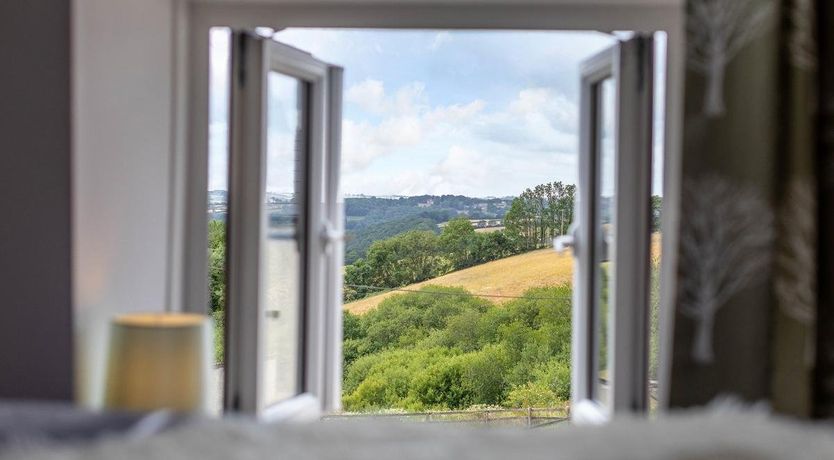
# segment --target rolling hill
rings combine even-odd
[[[474,294],[509,296],[521,296],[528,288],[556,285],[572,282],[573,260],[571,253],[558,254],[551,248],[534,251],[490,262],[454,272],[429,280],[404,287],[403,290],[415,290],[425,286],[437,285],[462,287]],[[397,293],[397,291],[383,293],[345,304],[343,309],[356,314],[361,314],[375,308],[384,299]],[[660,237],[656,233],[652,239],[652,252],[654,258],[660,254]],[[510,300],[509,298],[489,298],[492,302],[501,303]]]

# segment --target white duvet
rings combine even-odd
[[[385,421],[325,421],[308,424],[260,424],[244,421],[208,421],[186,424],[170,431],[142,439],[109,438],[86,444],[18,447],[5,451],[0,457],[4,460],[37,458],[46,460],[105,459],[131,460],[136,459],[288,459],[355,460],[524,459],[639,459],[643,460],[662,459],[697,460],[702,459],[834,459],[834,428],[773,418],[759,413],[736,413],[696,411],[653,420],[619,420],[600,427],[563,426],[558,428],[524,429],[493,429],[444,424],[431,424]]]

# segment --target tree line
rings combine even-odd
[[[525,251],[549,246],[554,237],[566,234],[569,226],[573,221],[576,186],[559,182],[544,183],[525,190],[518,197],[514,199],[509,210],[505,216],[505,226],[507,232],[517,238],[520,245]]]

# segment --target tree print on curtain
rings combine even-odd
[[[812,367],[814,358],[814,326],[816,319],[817,296],[816,261],[817,235],[817,223],[816,214],[817,210],[816,189],[810,177],[802,179],[796,178],[790,181],[784,197],[779,216],[779,244],[777,250],[776,263],[778,274],[775,278],[774,285],[780,310],[787,316],[807,328],[804,356],[805,366]]]
[[[712,336],[716,312],[731,298],[745,288],[767,279],[769,272],[774,231],[772,212],[766,202],[751,189],[716,175],[712,175],[686,181],[683,192],[683,214],[687,222],[681,228],[680,248],[679,308],[681,312],[696,322],[695,333],[691,351],[693,360],[698,363],[707,364],[714,360]]]
[[[706,116],[719,116],[725,114],[724,93],[724,78],[727,65],[746,44],[757,37],[770,23],[770,19],[773,15],[774,3],[769,0],[690,0],[687,22],[688,65],[703,74],[708,80],[703,109]]]

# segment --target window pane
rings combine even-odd
[[[651,262],[649,328],[650,334],[648,387],[650,413],[655,413],[658,400],[658,378],[660,354],[660,278],[662,254],[661,214],[663,198],[664,125],[665,113],[665,78],[666,34],[662,32],[654,33],[655,53],[654,118],[653,145],[652,193],[651,204]]]
[[[224,389],[224,368],[227,263],[226,254],[226,222],[228,203],[228,137],[230,44],[231,33],[229,28],[214,27],[210,32],[210,85],[212,89],[209,95],[209,112],[208,199],[208,262],[210,311],[214,321],[214,358],[215,368],[213,376],[216,393],[211,399],[210,413],[221,414]]]
[[[603,404],[608,404],[609,382],[608,359],[610,355],[608,349],[609,337],[609,320],[613,306],[613,284],[614,262],[611,257],[613,253],[615,229],[614,211],[615,207],[615,135],[616,90],[614,80],[610,78],[602,82],[598,87],[597,134],[598,181],[599,181],[597,210],[598,216],[596,263],[597,269],[595,284],[598,296],[595,315],[596,328],[597,378],[595,382],[595,397]]]
[[[305,84],[293,78],[273,72],[268,77],[267,150],[265,172],[265,228],[262,245],[264,270],[262,300],[264,304],[264,343],[265,347],[263,373],[264,404],[269,405],[300,393],[301,388],[302,338],[303,259],[304,243],[301,238],[303,221],[303,176],[304,127],[301,108],[305,100]]]

